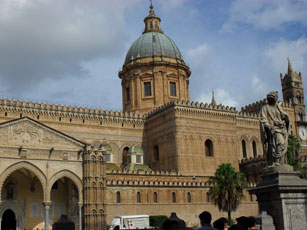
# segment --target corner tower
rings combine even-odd
[[[295,116],[295,120],[296,122],[301,121],[306,121],[305,105],[304,98],[304,91],[303,86],[302,77],[301,73],[298,73],[294,72],[291,64],[289,58],[288,60],[288,71],[283,77],[281,73],[280,76],[282,86],[283,100],[293,105],[294,107]]]
[[[189,67],[186,65],[180,52],[174,41],[164,34],[160,26],[161,19],[155,14],[151,3],[149,14],[144,20],[145,26],[143,34],[132,44],[127,53],[123,67],[119,74],[122,86],[122,99],[124,112],[135,112],[143,114],[148,112],[168,102],[175,100],[189,100],[189,77],[191,73]]]

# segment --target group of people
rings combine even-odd
[[[229,226],[226,218],[222,217],[213,222],[213,227],[211,224],[212,217],[210,213],[211,212],[203,211],[199,216],[201,226],[198,230],[251,230],[256,229],[256,218],[251,216],[249,217],[242,216],[236,219],[237,223]]]
[[[212,225],[211,226],[212,217],[210,213],[211,212],[203,211],[199,216],[201,227],[197,230],[252,230],[256,229],[256,218],[251,216],[249,217],[242,216],[236,219],[237,223],[229,226],[227,219],[223,217],[218,219],[212,223],[214,224]],[[163,225],[163,230],[185,230],[186,228],[184,221],[183,221],[179,219],[176,220],[171,218],[167,220],[166,220]]]

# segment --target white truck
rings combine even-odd
[[[112,221],[110,226],[110,230],[130,229],[142,229],[149,228],[149,215],[130,215],[126,216],[118,216],[114,217]]]

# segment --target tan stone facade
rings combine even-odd
[[[210,211],[213,215],[213,219],[227,215],[222,213],[208,200],[207,193],[209,188],[206,183],[208,177],[213,175],[220,164],[231,163],[237,170],[241,169],[247,174],[250,188],[254,186],[259,179],[263,162],[263,153],[257,112],[265,101],[255,103],[244,108],[239,113],[236,109],[220,105],[189,102],[189,81],[190,71],[182,59],[160,55],[150,57],[132,56],[124,66],[119,75],[122,80],[123,94],[123,112],[119,112],[57,105],[52,105],[2,99],[0,103],[0,179],[1,193],[0,218],[7,214],[7,210],[12,210],[15,214],[17,229],[42,229],[56,221],[61,214],[65,214],[76,223],[76,229],[104,229],[106,225],[110,224],[114,216],[135,214],[166,215],[175,212],[191,226],[198,224],[198,214],[204,210]],[[250,197],[246,192],[246,197],[233,217],[258,214],[258,207],[254,197]],[[304,120],[298,122],[298,114],[293,104],[284,102],[282,107],[290,116],[293,135],[298,133],[298,126],[304,124]],[[151,16],[145,19],[146,27],[144,33],[160,33],[160,19],[151,12]],[[150,82],[151,96],[144,92],[150,88],[144,82]],[[150,20],[157,22],[157,28],[151,28]],[[161,39],[167,39],[161,35]]]

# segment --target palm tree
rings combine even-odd
[[[239,206],[240,202],[244,197],[244,189],[247,188],[247,183],[246,178],[244,174],[239,172],[236,172],[234,168],[231,164],[221,164],[215,173],[215,175],[209,178],[208,183],[210,187],[208,194],[212,202],[218,207],[220,211],[228,212],[228,219],[229,225],[231,222],[231,212],[236,210]]]

